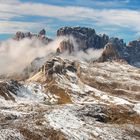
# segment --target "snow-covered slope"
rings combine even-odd
[[[13,139],[17,139],[44,140],[48,139],[53,140],[67,140],[65,139],[74,140],[109,140],[107,139],[116,140],[136,140],[140,139],[140,69],[131,66],[123,62],[110,62],[98,63],[79,61],[73,61],[55,57],[48,60],[36,74],[23,82],[7,81],[0,81],[0,140]]]

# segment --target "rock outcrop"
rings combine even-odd
[[[71,37],[71,35],[74,39],[74,41],[77,45],[76,46],[77,47],[76,50],[85,50],[93,48],[94,49],[99,49],[104,48],[104,51],[102,55],[99,59],[99,61],[106,61],[110,60],[123,59],[127,61],[132,57],[135,55],[133,51],[127,51],[127,50],[131,49],[127,47],[123,40],[124,39],[114,38],[108,38],[110,37],[104,34],[102,35],[97,35],[95,30],[91,28],[81,27],[62,27],[64,28],[60,28],[57,32],[57,36],[64,36]],[[74,43],[70,40],[72,39],[67,39],[69,40],[63,41],[60,43],[60,47],[57,50],[57,52],[62,53],[66,51],[67,51],[70,53],[74,51],[75,50],[74,46],[75,47]],[[134,43],[137,44],[138,47],[138,43]]]
[[[74,50],[74,45],[71,41],[70,39],[66,40],[65,40],[61,42],[59,48],[57,50],[58,53],[62,53],[66,51],[69,51],[67,52],[71,54]]]
[[[58,57],[50,57],[45,63],[40,70],[31,77],[23,81],[4,80],[0,81],[0,140],[23,140],[30,139],[37,140],[35,139],[44,140],[48,139],[53,140],[66,140],[68,139],[79,140],[83,139],[88,140],[107,140],[111,139],[116,140],[140,140],[140,103],[139,105],[140,98],[139,92],[140,90],[140,70],[127,64],[117,62],[91,63],[84,61],[75,61]],[[47,79],[43,79],[45,75]]]
[[[64,36],[71,37],[72,35],[73,39],[74,37],[74,43],[72,42],[71,39],[69,39],[60,43],[60,47],[57,50],[58,53],[62,53],[66,51],[67,51],[70,53],[71,53],[75,50],[81,50],[85,51],[85,50],[93,48],[94,49],[99,49],[104,48],[104,51],[99,59],[99,61],[101,61],[116,60],[120,59],[128,62],[129,64],[134,65],[138,67],[140,67],[140,40],[136,40],[131,42],[127,45],[126,44],[123,40],[116,37],[112,38],[108,38],[110,37],[104,34],[102,35],[97,35],[95,30],[91,28],[81,27],[61,27],[57,32],[57,36]],[[76,47],[78,47],[77,48],[73,48]],[[75,45],[75,44],[76,42],[76,46]]]
[[[72,72],[76,72],[77,70],[77,66],[75,62],[73,62],[65,61],[60,58],[57,58],[49,60],[41,67],[43,68],[39,69],[43,72],[47,80],[48,77],[53,75],[54,74],[65,74],[67,70],[71,71]]]
[[[134,40],[136,41],[129,42],[129,43],[126,49],[127,57],[126,58],[128,62],[132,65],[136,66],[140,68],[140,40]]]
[[[115,38],[110,38],[109,43],[106,44],[104,48],[104,50],[100,58],[99,59],[100,62],[110,61],[115,60],[124,59],[125,61],[125,55],[126,45],[123,41],[123,39]]]
[[[107,46],[106,44],[103,52],[101,56],[98,60],[100,62],[104,62],[110,60],[112,61],[113,60],[119,59],[120,58],[119,54],[116,49],[114,45],[112,43],[108,43]]]

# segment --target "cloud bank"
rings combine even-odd
[[[0,44],[0,74],[4,74],[5,75],[9,74],[10,75],[15,74],[19,74],[23,72],[23,71],[35,58],[40,57],[44,57],[48,55],[48,54],[52,52],[56,52],[56,48],[58,48],[60,43],[64,38],[62,36],[62,38],[60,37],[55,40],[47,45],[42,44],[39,40],[34,40],[24,39],[20,41],[12,40],[5,41]]]
[[[110,28],[116,28],[114,27],[123,28],[127,28],[139,34],[140,30],[140,11],[138,10],[122,9],[104,9],[106,8],[99,9],[86,7],[74,6],[65,6],[51,5],[46,3],[26,2],[22,2],[18,0],[14,0],[10,1],[6,0],[1,0],[0,3],[0,33],[11,33],[16,32],[17,29],[21,30],[25,30],[29,29],[33,30],[34,29],[39,28],[42,26],[46,26],[41,22],[39,21],[35,23],[33,22],[23,21],[25,22],[14,21],[11,19],[16,18],[24,18],[27,16],[38,16],[46,18],[53,18],[58,19],[62,21],[74,21],[78,22],[82,21],[93,22],[100,27],[111,26]],[[95,5],[106,5],[104,4],[110,5],[115,3],[119,3],[118,2],[117,0],[116,1],[100,2],[95,1]],[[121,3],[130,3],[128,2],[130,1],[126,0],[124,1],[119,2]]]
[[[14,75],[18,75],[22,74],[24,69],[28,67],[31,63],[31,62],[37,58],[41,58],[43,57],[47,60],[50,56],[50,54],[56,54],[56,50],[59,46],[61,41],[71,40],[71,43],[73,43],[75,50],[72,54],[69,54],[66,52],[62,54],[60,54],[60,57],[66,58],[72,60],[82,60],[84,61],[95,60],[100,57],[103,50],[92,50],[94,49],[87,50],[87,52],[80,51],[76,48],[80,47],[76,43],[74,38],[70,36],[69,37],[62,36],[64,37],[59,37],[54,40],[47,45],[44,44],[38,40],[32,39],[24,39],[20,41],[12,40],[13,39],[5,41],[0,44],[0,75],[4,75],[9,76]]]

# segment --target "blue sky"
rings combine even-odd
[[[10,38],[17,31],[25,31],[37,32],[43,28],[45,28],[47,32],[47,36],[54,38],[56,35],[56,30],[63,26],[83,26],[90,27],[95,29],[97,33],[105,33],[111,36],[122,38],[127,42],[136,39],[140,37],[140,0],[0,0],[0,40],[4,40]]]

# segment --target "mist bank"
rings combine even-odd
[[[67,51],[63,53],[59,54],[59,56],[65,58],[73,60],[85,60],[94,59],[94,60],[101,56],[102,50],[96,50],[90,49],[86,51],[86,53],[77,49],[79,47],[75,40],[72,36],[61,36],[63,37],[58,37],[53,41],[46,45],[41,42],[40,40],[32,39],[28,39],[26,38],[19,41],[11,39],[6,41],[1,42],[0,47],[0,74],[2,75],[6,75],[21,74],[26,67],[34,60],[37,58],[41,57],[45,57],[49,56],[50,53],[56,53],[56,51],[62,41],[65,41],[70,40],[74,47],[74,52],[70,54]]]
[[[59,45],[59,43],[64,39],[62,38],[57,38],[52,42],[47,45],[43,44],[41,41],[32,39],[25,39],[18,41],[10,39],[10,40],[5,41],[0,44],[0,73],[3,74],[10,74],[8,75],[15,73],[21,73],[25,67],[27,67],[35,58],[40,57],[44,57],[48,55],[49,53],[57,51],[56,50],[56,49]]]

